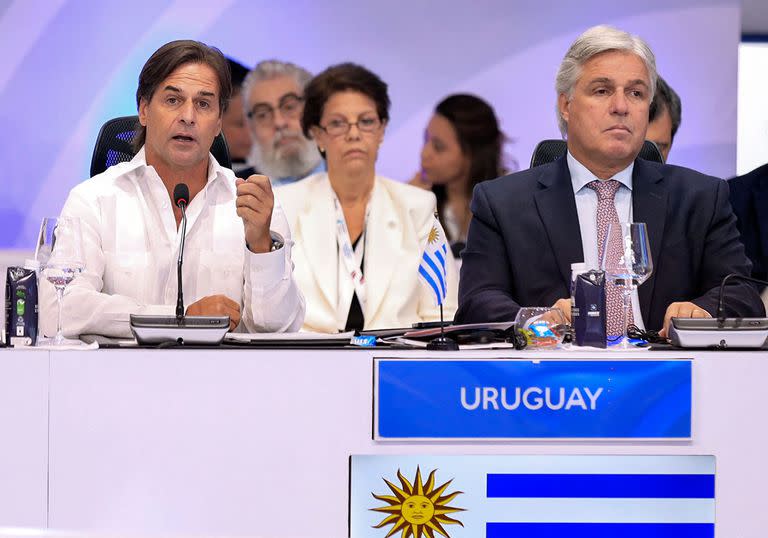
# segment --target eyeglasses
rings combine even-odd
[[[361,118],[356,122],[351,123],[343,119],[335,119],[330,121],[324,126],[320,126],[325,132],[332,136],[337,136],[346,135],[350,130],[353,125],[357,126],[358,130],[365,133],[372,133],[377,131],[381,125],[381,120],[377,117],[367,117],[365,118]]]
[[[303,109],[304,98],[292,93],[288,93],[280,98],[277,108],[283,116],[283,117],[293,119],[297,118]],[[247,118],[254,121],[256,125],[263,127],[269,127],[274,125],[275,117],[275,108],[267,104],[261,103],[255,105],[247,114]]]

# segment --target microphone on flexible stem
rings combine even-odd
[[[768,318],[726,318],[725,310],[724,295],[726,284],[731,280],[741,280],[768,285],[766,281],[734,273],[725,276],[721,282],[716,314],[716,318],[672,318],[668,337],[674,346],[683,347],[724,349],[731,348],[762,348],[768,341]]]
[[[182,214],[181,225],[181,239],[177,264],[177,284],[178,288],[176,310],[176,318],[180,325],[183,321],[185,311],[183,297],[182,272],[183,260],[187,220],[185,211],[188,204],[190,195],[188,186],[184,183],[178,183],[174,188],[173,195],[174,205],[180,209]]]
[[[177,294],[176,315],[158,315],[130,314],[130,328],[138,343],[144,345],[171,344],[175,345],[194,344],[217,344],[221,342],[229,328],[230,320],[229,316],[185,316],[182,276],[183,259],[186,231],[186,208],[189,202],[190,195],[188,186],[182,182],[174,186],[173,197],[174,205],[181,210],[181,236],[177,266],[177,280],[178,290]]]
[[[721,283],[719,291],[719,297],[717,311],[717,319],[720,326],[723,326],[726,318],[725,314],[724,295],[725,286],[728,280],[734,279],[735,280],[742,280],[765,285],[768,285],[768,281],[766,281],[749,277],[735,273],[731,273],[724,277]]]

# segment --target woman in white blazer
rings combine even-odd
[[[376,175],[375,164],[389,115],[389,101],[386,84],[373,73],[360,66],[348,63],[330,67],[315,77],[306,87],[302,126],[305,134],[315,140],[327,163],[327,173],[318,173],[296,183],[275,189],[286,215],[295,243],[293,250],[294,275],[306,299],[307,306],[303,329],[317,332],[408,327],[414,322],[439,320],[439,311],[432,293],[417,277],[422,252],[433,224],[436,201],[432,193]],[[445,320],[451,320],[456,310],[458,281],[454,260],[449,251],[447,261],[447,296],[443,304]]]

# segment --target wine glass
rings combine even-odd
[[[559,308],[547,307],[522,307],[518,312],[515,321],[515,329],[525,337],[528,348],[537,348],[556,347],[562,342],[568,327],[564,314]]]
[[[607,232],[601,256],[601,268],[605,273],[609,285],[621,286],[623,309],[623,318],[624,334],[618,346],[622,349],[630,349],[627,329],[631,307],[631,298],[635,289],[649,278],[653,269],[652,261],[646,223],[610,223]]]
[[[43,275],[55,288],[57,296],[58,313],[57,320],[57,331],[54,339],[45,339],[40,343],[60,345],[79,343],[79,340],[71,340],[64,338],[62,330],[62,304],[65,288],[84,268],[84,260],[82,246],[80,219],[73,217],[61,217],[57,218],[47,217],[42,220],[35,256]]]

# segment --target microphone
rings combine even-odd
[[[724,305],[724,291],[727,281],[731,279],[738,280],[742,280],[765,285],[768,285],[768,281],[766,281],[745,276],[736,273],[732,273],[725,276],[722,281],[720,286],[717,313],[717,319],[720,324],[724,323],[726,319]]]
[[[184,183],[177,183],[174,188],[173,195],[174,205],[180,209],[182,214],[181,225],[181,239],[177,264],[177,284],[178,288],[176,310],[176,317],[180,324],[183,320],[185,311],[183,297],[182,272],[184,247],[185,243],[186,229],[187,220],[185,211],[189,201],[189,187]]]
[[[726,318],[724,296],[725,287],[729,280],[740,280],[768,285],[766,281],[734,273],[730,273],[724,277],[719,288],[719,295],[716,318],[672,318],[669,337],[673,345],[680,347],[709,348],[721,349],[732,348],[762,348],[768,340],[768,318]]]
[[[177,282],[178,288],[176,310],[176,316],[140,315],[130,314],[130,327],[138,343],[145,345],[152,345],[174,343],[179,345],[190,344],[217,344],[221,342],[229,328],[230,316],[185,316],[183,293],[182,272],[187,220],[186,215],[186,208],[189,202],[190,194],[188,186],[184,183],[180,183],[174,186],[173,197],[174,205],[181,210],[181,235],[177,265]]]

